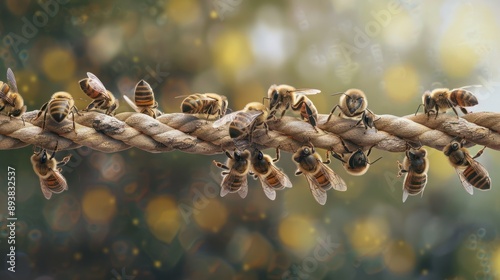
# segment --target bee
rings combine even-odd
[[[212,93],[206,93],[202,94],[196,93],[198,94],[192,94],[188,96],[182,101],[181,106],[181,111],[184,113],[197,115],[198,117],[202,117],[206,116],[206,119],[215,118],[220,118],[225,115],[228,106],[228,102],[225,96]]]
[[[266,130],[266,135],[269,129],[269,128],[266,122],[268,118],[269,112],[266,106],[259,102],[251,102],[246,105],[243,110],[235,112],[228,114],[217,120],[213,123],[213,127],[216,128],[230,122],[229,129],[229,133],[230,137],[234,140],[236,144],[242,144],[241,142],[248,138],[248,142],[252,142],[251,138],[253,131],[257,128],[263,126]]]
[[[275,117],[278,112],[282,112],[280,118],[282,118],[287,110],[291,108],[296,111],[300,111],[304,110],[306,113],[300,115],[307,120],[314,115],[314,111],[316,111],[316,121],[317,119],[317,111],[313,104],[308,98],[306,99],[304,95],[312,95],[320,93],[322,91],[315,89],[296,89],[292,86],[281,84],[283,85],[272,85],[268,90],[268,96],[264,98],[269,100],[269,109],[270,113],[269,117]],[[311,111],[310,114],[307,114],[307,109]]]
[[[155,118],[163,114],[158,108],[158,104],[154,97],[154,93],[150,85],[145,80],[140,80],[137,84],[135,88],[135,92],[134,97],[135,103],[130,100],[126,95],[123,96],[126,102],[137,112],[145,114]]]
[[[302,147],[294,153],[293,158],[298,167],[297,171],[295,173],[296,176],[303,174],[306,178],[313,196],[318,203],[322,205],[326,204],[327,196],[326,191],[333,188],[338,191],[346,191],[347,187],[343,179],[327,166],[331,161],[327,152],[327,160],[323,162],[321,156],[316,152],[312,143],[308,146],[306,145]]]
[[[454,140],[443,149],[444,154],[447,156],[451,164],[455,169],[465,190],[472,195],[474,187],[480,190],[489,190],[491,185],[491,180],[487,170],[478,162],[474,159],[481,155],[486,147],[483,147],[473,158],[467,149],[463,147],[465,140],[463,139],[460,141]]]
[[[427,181],[427,174],[429,167],[429,162],[427,156],[427,150],[421,147],[414,148],[407,144],[407,146],[403,163],[397,161],[399,170],[397,177],[401,177],[404,173],[406,173],[403,185],[403,192],[402,201],[405,202],[409,195],[416,196],[414,195],[423,194]]]
[[[44,129],[47,115],[47,111],[51,118],[55,121],[59,123],[63,121],[67,116],[70,112],[73,116],[73,129],[75,129],[74,113],[80,114],[78,110],[74,104],[74,101],[72,97],[69,93],[60,91],[53,94],[50,100],[43,105],[37,115],[33,120],[38,119],[43,113],[44,115],[42,129]]]
[[[104,110],[106,114],[110,115],[114,115],[114,113],[119,106],[118,100],[114,96],[111,92],[106,89],[102,83],[93,73],[87,72],[88,78],[83,79],[79,81],[79,85],[82,91],[93,100],[87,107],[84,111],[88,111],[95,108],[95,109]]]
[[[251,156],[251,169],[253,173],[254,179],[259,179],[262,185],[265,195],[271,200],[275,200],[276,196],[276,190],[281,190],[285,188],[291,188],[292,184],[289,179],[287,175],[274,164],[275,162],[279,161],[280,155],[279,146],[276,150],[276,158],[272,159],[270,155],[264,154],[259,150],[255,149]]]
[[[18,90],[16,81],[15,76],[12,70],[8,68],[6,73],[8,84],[0,81],[0,111],[6,110],[5,111],[9,117],[22,117],[27,108],[24,104],[24,101]]]
[[[364,92],[358,89],[348,89],[345,93],[341,93],[339,104],[333,107],[327,119],[327,123],[331,118],[337,108],[339,108],[341,112],[340,112],[339,116],[350,119],[360,119],[356,124],[356,126],[362,122],[366,129],[374,127],[375,115],[372,111],[367,108],[368,104],[368,101]]]
[[[376,162],[382,158],[380,157],[371,163],[368,159],[369,154],[370,155],[373,146],[369,148],[367,153],[365,154],[361,148],[360,148],[355,151],[350,151],[343,140],[341,138],[341,141],[345,150],[349,155],[348,157],[344,153],[340,154],[336,153],[332,149],[333,157],[341,161],[347,173],[355,176],[359,176],[364,175],[367,171],[370,165]]]
[[[458,114],[455,108],[458,106],[463,113],[467,114],[468,112],[465,107],[470,107],[474,106],[478,104],[478,100],[473,94],[473,93],[462,88],[450,90],[446,88],[439,88],[432,91],[425,91],[422,97],[422,101],[424,109],[424,113],[430,116],[431,112],[435,114],[437,119],[439,112],[445,112],[451,108],[458,117]]]
[[[232,156],[227,150],[225,153],[228,158],[225,164],[218,162],[214,160],[213,163],[220,168],[225,170],[220,173],[223,177],[221,184],[221,189],[220,196],[223,197],[229,193],[233,193],[237,192],[241,198],[246,198],[248,191],[248,182],[247,175],[250,169],[250,161],[249,159],[251,155],[248,150],[241,151],[235,150]]]
[[[71,155],[64,157],[63,160],[58,162],[54,157],[57,149],[57,143],[53,152],[49,158],[45,149],[42,149],[38,152],[35,151],[31,157],[31,161],[34,171],[39,178],[42,193],[46,199],[50,199],[53,193],[60,193],[68,189],[68,186],[66,180],[61,173],[61,166],[65,165],[70,159]]]

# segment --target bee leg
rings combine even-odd
[[[338,105],[334,106],[329,115],[326,122],[329,122],[331,118],[331,117],[338,106],[339,108],[341,107],[337,104]]]
[[[461,111],[465,114],[468,114],[469,113],[466,108],[462,107],[459,107]]]
[[[220,162],[218,162],[214,160],[213,161],[212,160],[213,164],[220,168],[224,169],[229,170],[230,168],[224,164]]]
[[[233,156],[226,150],[224,150],[224,152],[228,158],[233,159]]]
[[[83,111],[88,111],[94,108],[95,106],[96,100],[92,101]]]
[[[47,112],[45,109],[44,114],[43,122],[42,126],[42,130],[46,129],[45,128],[46,120]]]
[[[38,113],[37,112],[37,116],[33,118],[32,117],[32,121],[37,120],[46,109],[48,104],[48,102],[43,105],[42,106]]]
[[[0,107],[0,111],[3,111],[5,107],[5,105],[1,106]]]
[[[279,144],[277,148],[276,146],[276,158],[273,159],[273,162],[275,162],[279,161],[280,157],[280,146]]]
[[[486,147],[485,145],[482,149],[477,152],[477,153],[473,158],[473,159],[477,158],[482,155]]]
[[[407,173],[408,171],[404,169],[403,170],[403,166],[401,162],[397,161],[398,167],[399,169],[397,177],[399,178],[400,177],[404,174],[402,173]]]
[[[296,176],[298,176],[302,174],[303,174],[302,171],[301,172],[298,168],[295,173]]]
[[[459,116],[455,108],[453,107],[451,107],[455,114],[456,114],[457,118],[458,120],[459,118]]]
[[[416,116],[421,106],[425,105],[423,104],[419,104],[419,107],[418,105],[417,109],[415,113],[415,117]]]
[[[326,161],[323,161],[324,164],[328,164],[331,163],[330,155],[328,149],[326,152]]]
[[[269,134],[268,133],[270,129],[267,123],[265,121],[263,125],[264,126],[266,133],[266,134],[269,138]]]
[[[59,162],[57,164],[58,167],[63,166],[67,164],[71,158],[72,155],[70,153],[69,155],[65,157]]]
[[[343,159],[343,156],[335,152],[331,151],[332,152],[332,156],[340,161],[344,163],[348,163]]]

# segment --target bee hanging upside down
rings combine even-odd
[[[472,195],[474,188],[485,191],[490,189],[491,185],[491,180],[487,170],[478,162],[474,159],[481,155],[486,147],[483,147],[473,158],[467,149],[463,147],[466,141],[462,139],[461,141],[454,140],[443,149],[444,154],[448,157],[450,163],[455,169],[460,179],[461,183],[467,192]]]
[[[405,172],[406,174],[404,179],[403,188],[403,194],[402,201],[405,202],[409,195],[414,196],[419,194],[423,194],[427,181],[427,174],[429,167],[429,162],[427,158],[427,150],[421,147],[414,148],[407,144],[405,155],[405,157],[402,164],[397,160],[399,170],[398,177],[401,177]]]
[[[221,189],[220,196],[223,197],[229,193],[233,193],[237,192],[241,198],[245,198],[248,193],[248,180],[247,175],[250,169],[250,152],[247,150],[241,151],[235,150],[232,156],[227,150],[225,153],[228,158],[225,164],[218,162],[214,160],[213,163],[218,167],[225,170],[220,173],[223,177],[221,184]]]
[[[263,190],[267,197],[271,200],[275,200],[276,196],[276,190],[281,190],[285,188],[291,188],[292,184],[289,179],[287,175],[274,164],[275,162],[279,161],[280,155],[279,146],[276,150],[276,158],[272,160],[271,156],[262,153],[262,151],[255,149],[251,156],[251,169],[254,174],[254,178],[259,179],[262,185]]]
[[[322,205],[326,204],[327,196],[326,191],[333,188],[338,191],[347,191],[347,186],[343,179],[327,166],[326,164],[330,163],[329,155],[327,152],[327,160],[323,162],[320,155],[315,151],[314,147],[311,143],[309,146],[303,146],[293,154],[293,158],[298,168],[295,174],[296,176],[303,174],[306,178],[313,196],[318,203]]]
[[[66,180],[61,173],[61,166],[65,165],[71,159],[71,155],[64,157],[62,161],[58,162],[54,157],[57,149],[57,142],[56,146],[52,154],[49,158],[45,149],[40,150],[39,152],[35,152],[31,157],[31,161],[33,169],[36,174],[39,178],[41,189],[43,194],[46,199],[50,199],[53,193],[57,194],[62,192],[68,189],[68,186]]]

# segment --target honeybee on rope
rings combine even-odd
[[[243,110],[230,113],[217,120],[213,123],[213,127],[216,128],[230,122],[229,129],[229,135],[234,141],[237,148],[241,150],[248,148],[248,144],[252,142],[252,135],[255,129],[261,127],[265,127],[266,135],[269,129],[266,121],[267,121],[269,114],[267,107],[263,104],[259,102],[251,102],[246,105]]]
[[[88,105],[84,111],[88,111],[92,109],[102,110],[108,115],[114,115],[115,111],[119,106],[119,102],[110,91],[105,88],[103,84],[93,73],[87,72],[88,78],[83,79],[78,82],[81,89],[87,96],[94,100]]]
[[[419,109],[422,104],[424,108],[424,112],[429,117],[431,113],[435,114],[436,119],[440,111],[441,112],[445,112],[451,108],[458,118],[458,114],[455,108],[457,105],[464,114],[469,113],[465,107],[471,107],[477,105],[478,101],[472,92],[461,88],[450,90],[446,88],[439,88],[432,91],[425,91],[422,97],[422,102],[417,109],[417,113]]]
[[[61,173],[61,166],[65,165],[71,159],[71,155],[64,157],[63,160],[58,162],[54,157],[57,150],[57,142],[56,147],[49,158],[47,154],[46,149],[42,149],[38,152],[34,151],[34,153],[31,157],[31,161],[33,169],[39,179],[40,183],[41,190],[43,194],[46,199],[50,199],[53,193],[57,194],[62,192],[68,189],[68,186],[66,180]]]
[[[421,147],[415,148],[408,144],[407,145],[405,153],[405,157],[401,164],[398,160],[397,162],[399,170],[397,177],[401,177],[405,172],[406,174],[404,179],[403,188],[403,194],[402,199],[403,203],[406,201],[409,195],[414,196],[419,194],[423,195],[424,190],[427,182],[427,174],[429,167],[429,162],[427,156],[427,150]]]
[[[223,197],[229,193],[238,193],[241,198],[245,198],[248,193],[248,180],[247,175],[250,170],[250,159],[251,153],[247,150],[241,151],[235,150],[232,155],[227,151],[224,152],[228,158],[225,164],[213,160],[213,163],[220,168],[225,170],[220,173],[223,177],[221,184],[221,189],[220,196]]]
[[[136,85],[134,93],[134,102],[127,97],[129,96],[123,95],[123,97],[130,107],[131,107],[137,112],[145,114],[156,119],[158,117],[163,114],[158,108],[158,104],[155,100],[154,93],[150,85],[145,80],[140,80]]]
[[[443,149],[444,154],[448,157],[450,163],[455,169],[460,179],[461,183],[467,192],[472,195],[474,188],[485,191],[490,189],[491,185],[491,180],[487,170],[478,162],[474,159],[479,157],[483,152],[486,146],[481,149],[473,158],[467,149],[463,147],[465,140],[463,139],[460,141],[454,140]]]
[[[299,111],[301,118],[312,125],[316,131],[317,128],[318,111],[310,99],[305,95],[312,95],[320,93],[321,91],[317,89],[297,89],[291,86],[282,84],[283,85],[272,85],[268,90],[268,96],[264,99],[269,99],[269,118],[274,117],[275,119],[277,114],[281,111],[280,119],[284,116],[285,112],[290,108],[295,111]]]
[[[381,159],[381,157],[377,158],[374,162],[370,162],[368,158],[372,150],[373,146],[369,148],[366,154],[360,147],[355,151],[350,151],[343,140],[341,139],[342,144],[347,154],[342,153],[341,155],[331,150],[333,157],[341,161],[343,166],[347,173],[356,176],[360,176],[365,174],[369,168],[370,165],[376,162]]]
[[[295,173],[296,176],[303,174],[307,179],[312,195],[319,204],[324,205],[327,199],[327,195],[326,191],[333,188],[338,191],[347,191],[347,186],[343,179],[327,166],[331,162],[327,151],[327,160],[323,162],[321,157],[315,150],[314,146],[311,144],[303,146],[293,154],[293,160],[297,165],[298,169]]]
[[[359,119],[356,126],[363,122],[365,129],[374,128],[374,122],[378,119],[375,119],[375,115],[372,111],[368,109],[368,101],[366,96],[364,92],[358,89],[349,89],[340,95],[339,104],[333,107],[326,121],[329,122],[336,109],[339,108],[341,112],[339,114],[340,117],[351,119]]]
[[[6,75],[8,83],[0,82],[0,111],[4,111],[9,117],[21,117],[25,113],[27,108],[24,104],[24,100],[20,94],[18,90],[16,79],[14,74],[10,67],[9,69],[8,67]],[[24,117],[23,120],[24,123]]]
[[[262,185],[265,195],[271,200],[275,200],[276,196],[276,190],[281,190],[285,188],[291,188],[292,184],[287,175],[273,163],[279,161],[280,155],[279,146],[276,150],[276,158],[273,159],[271,156],[262,153],[262,151],[255,149],[251,156],[251,169],[253,173],[254,179],[259,179]]]
[[[37,115],[33,120],[38,119],[42,114],[44,115],[42,129],[46,128],[45,127],[47,112],[53,120],[60,123],[67,117],[70,112],[73,116],[73,130],[76,130],[74,118],[74,113],[80,114],[74,103],[73,97],[69,93],[60,91],[53,94],[50,100],[43,105]]]
[[[202,94],[196,93],[188,96],[182,101],[181,105],[181,109],[182,113],[193,114],[200,118],[212,119],[219,118],[225,115],[228,107],[228,101],[225,96],[212,93],[206,93]]]

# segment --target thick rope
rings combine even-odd
[[[212,121],[200,119],[192,115],[179,113],[165,114],[155,119],[143,114],[132,112],[119,113],[113,117],[94,111],[74,115],[76,130],[73,130],[72,114],[61,123],[57,123],[47,116],[45,130],[42,130],[43,116],[33,122],[38,110],[24,113],[25,124],[21,119],[0,115],[0,149],[4,150],[21,148],[31,144],[52,150],[57,142],[59,150],[75,149],[82,146],[108,153],[121,151],[134,147],[153,153],[165,152],[178,150],[189,153],[211,155],[234,149],[234,144],[228,133],[228,124],[215,128]],[[464,115],[459,118],[451,114],[440,114],[437,118],[423,114],[400,117],[389,115],[377,115],[375,125],[377,129],[366,129],[361,125],[356,125],[357,121],[334,116],[326,123],[327,115],[319,114],[317,131],[308,123],[294,117],[286,116],[279,120],[268,121],[269,131],[259,128],[254,131],[251,142],[260,149],[280,146],[282,150],[293,152],[309,141],[319,148],[330,149],[340,153],[345,151],[341,141],[341,137],[345,142],[365,148],[373,147],[390,152],[405,152],[407,141],[441,150],[455,137],[462,137],[468,141],[468,146],[476,144],[500,151],[500,113],[479,112]]]

